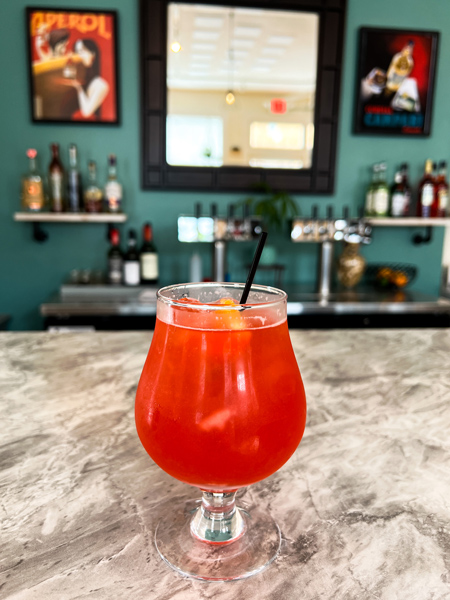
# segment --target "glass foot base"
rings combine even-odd
[[[155,534],[155,545],[160,555],[168,565],[183,575],[203,580],[220,581],[243,579],[258,573],[270,564],[280,552],[281,536],[278,526],[271,517],[255,508],[248,512],[244,503],[240,502],[239,511],[244,521],[244,532],[238,539],[224,544],[202,542],[192,535],[190,525],[193,515],[199,508],[200,503],[192,501],[178,501],[176,505],[169,502],[166,511],[158,523]]]

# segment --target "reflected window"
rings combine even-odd
[[[306,128],[306,149],[308,150],[312,150],[314,146],[314,125],[313,123],[309,123]]]
[[[303,168],[303,162],[300,160],[277,159],[251,158],[248,164],[252,167],[262,168],[279,169],[298,169]]]
[[[305,145],[305,129],[303,124],[295,123],[256,122],[250,124],[250,147],[258,149],[289,150],[302,150]]]
[[[180,115],[167,115],[167,163],[173,166],[200,166],[219,167],[223,165],[223,120],[219,117]]]

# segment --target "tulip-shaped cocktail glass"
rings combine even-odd
[[[256,507],[249,510],[235,505],[236,491],[266,478],[279,469],[295,451],[302,437],[305,425],[306,409],[304,389],[288,332],[286,313],[286,294],[274,288],[253,285],[245,306],[239,304],[244,284],[223,283],[177,284],[158,291],[156,325],[151,345],[138,387],[136,399],[136,425],[141,442],[150,456],[166,473],[183,482],[199,488],[204,493],[200,504],[173,508],[168,501],[166,512],[157,525],[155,541],[159,553],[168,564],[183,574],[206,580],[240,579],[256,573],[272,562],[280,549],[280,531],[271,517]]]

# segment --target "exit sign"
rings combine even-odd
[[[270,109],[273,114],[282,114],[286,113],[287,107],[287,105],[286,100],[280,98],[276,98],[271,100]]]

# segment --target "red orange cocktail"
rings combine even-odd
[[[206,579],[233,579],[247,576],[261,569],[273,559],[279,549],[279,531],[266,515],[260,527],[233,503],[237,489],[264,479],[279,469],[295,451],[303,434],[306,416],[305,393],[289,336],[286,318],[286,295],[280,290],[254,285],[245,307],[238,305],[243,285],[222,283],[180,285],[162,289],[158,294],[157,319],[154,335],[136,395],[136,425],[141,442],[150,456],[168,474],[203,491],[203,502],[184,530],[184,540],[174,541],[173,516],[157,527],[156,544],[164,559],[183,573]],[[242,565],[242,553],[251,557]],[[264,538],[272,539],[265,547]]]

